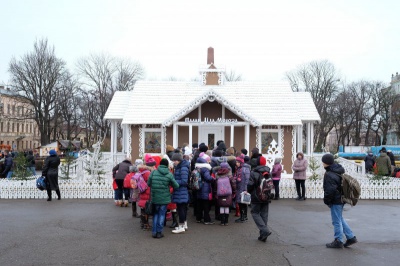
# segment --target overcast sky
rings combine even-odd
[[[263,1],[205,0],[199,1],[177,0],[112,0],[0,0],[1,19],[0,28],[0,83],[9,83],[8,64],[13,56],[18,58],[33,49],[35,39],[48,38],[49,44],[54,45],[57,56],[65,60],[69,68],[74,72],[77,59],[92,53],[107,52],[113,55],[131,58],[138,61],[145,67],[146,79],[166,79],[172,76],[180,79],[189,80],[198,76],[199,66],[206,64],[207,48],[211,46],[215,49],[215,66],[223,66],[240,74],[247,81],[282,81],[286,72],[295,68],[300,64],[315,60],[329,59],[349,82],[361,79],[390,81],[391,74],[400,71],[400,0],[350,0],[299,0]]]

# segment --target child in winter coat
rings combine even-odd
[[[217,196],[218,206],[220,207],[220,211],[221,225],[226,226],[228,225],[229,215],[229,209],[232,205],[233,199],[236,193],[236,184],[233,177],[229,164],[224,162],[225,163],[221,163],[220,167],[216,174],[217,192]]]
[[[150,230],[150,226],[148,216],[145,212],[145,207],[146,203],[150,198],[150,187],[146,187],[148,188],[142,193],[140,193],[139,198],[139,204],[138,204],[141,209],[141,228],[146,231]],[[155,170],[156,161],[150,156],[145,156],[145,161],[146,165],[142,166],[140,166],[138,170],[140,171],[142,175],[145,182],[147,183],[151,172]]]
[[[250,176],[251,169],[250,165],[244,163],[244,156],[242,153],[242,155],[236,158],[236,168],[235,177],[237,190],[236,197],[236,202],[239,206],[240,218],[236,219],[235,222],[238,223],[242,223],[246,221],[247,221],[247,205],[242,203],[241,202],[241,193],[247,193],[247,187]]]

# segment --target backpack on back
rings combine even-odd
[[[260,184],[257,186],[256,191],[256,195],[258,199],[262,202],[270,202],[274,197],[275,196],[273,190],[274,192],[274,187],[272,179],[269,174],[270,173],[266,172],[262,174],[262,177],[260,177]]]
[[[232,194],[232,190],[229,177],[227,176],[223,177],[219,177],[217,180],[217,196],[222,196],[220,197],[228,196]]]
[[[341,175],[342,179],[342,202],[350,204],[351,206],[355,206],[357,203],[361,194],[361,187],[357,179],[356,179],[349,175],[345,173]]]
[[[143,174],[150,171],[146,170],[142,172],[141,172],[137,182],[137,188],[139,189],[139,193],[143,193],[147,190],[148,186],[146,181],[144,179]]]
[[[189,189],[196,190],[200,190],[202,188],[203,184],[203,183],[199,169],[195,168],[191,173],[189,181]]]
[[[138,189],[138,183],[141,176],[142,178],[142,174],[140,172],[136,172],[132,177],[130,181],[130,188],[134,189]]]
[[[133,175],[133,173],[129,173],[125,176],[124,181],[124,188],[131,188],[131,179]]]

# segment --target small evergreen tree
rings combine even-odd
[[[72,163],[73,164],[75,159],[74,158],[70,153],[71,152],[66,152],[66,156],[64,158],[62,163],[61,164],[60,169],[61,175],[59,176],[63,179],[71,179],[70,171],[72,167]]]
[[[27,168],[27,163],[25,155],[21,152],[19,152],[16,157],[13,158],[13,175],[13,179],[18,180],[28,180],[36,178],[32,175],[32,174]]]
[[[321,165],[320,165],[315,157],[311,157],[309,163],[309,167],[311,171],[312,175],[308,178],[310,179],[308,180],[315,181],[320,179],[320,177],[317,173],[317,172]]]

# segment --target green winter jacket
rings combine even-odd
[[[379,175],[388,176],[392,175],[391,174],[391,164],[389,156],[384,152],[381,152],[379,157],[376,160],[376,161],[378,172]]]
[[[179,184],[175,180],[173,175],[166,166],[160,165],[157,169],[152,172],[148,180],[148,186],[151,187],[151,200],[153,204],[165,205],[171,202],[170,185],[174,188],[179,188]]]

